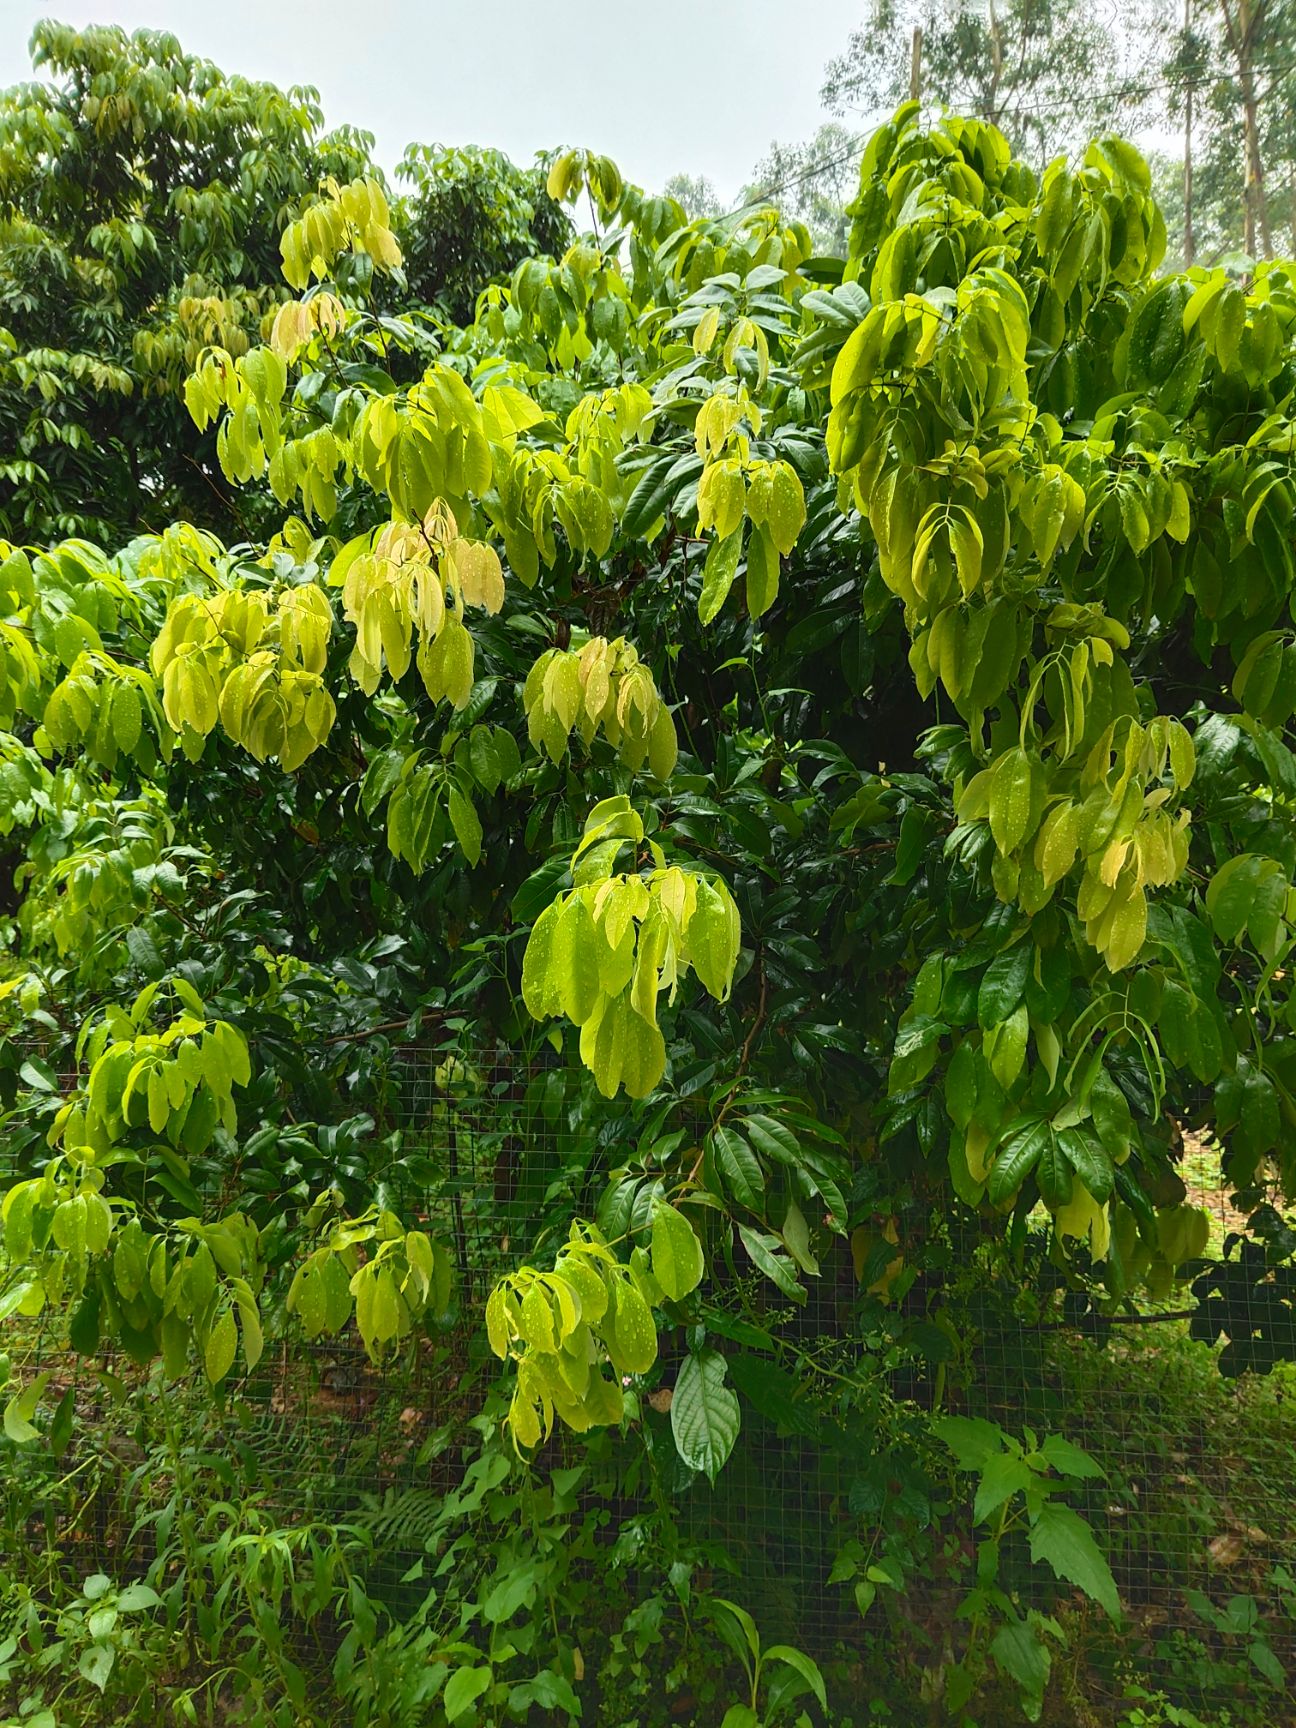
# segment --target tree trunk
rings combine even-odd
[[[1003,71],[1003,49],[1002,32],[995,8],[995,0],[989,0],[988,13],[988,23],[992,54],[992,79],[985,118],[994,124],[998,124],[999,112],[999,94]]]
[[[1185,268],[1191,267],[1195,260],[1195,240],[1193,222],[1193,171],[1192,136],[1195,86],[1190,76],[1187,87],[1185,103],[1184,164],[1183,190],[1184,200],[1184,222],[1183,261]],[[1186,45],[1191,42],[1192,0],[1184,0],[1184,32]]]
[[[1244,162],[1244,250],[1253,258],[1257,256],[1257,237],[1265,256],[1272,256],[1272,250],[1259,133],[1259,121],[1254,59],[1254,34],[1266,0],[1235,0],[1235,8],[1226,0],[1220,0],[1226,31],[1236,67],[1243,120]]]
[[[913,30],[910,75],[910,100],[920,101],[922,89],[922,63],[923,29],[921,25],[916,25]]]

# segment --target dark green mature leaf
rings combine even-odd
[[[1013,1198],[1052,1142],[1052,1127],[1046,1120],[1038,1119],[1025,1124],[1006,1137],[1000,1146],[991,1169],[988,1185],[988,1195],[993,1205],[1003,1205]]]
[[[740,1223],[739,1233],[748,1254],[756,1266],[787,1295],[797,1302],[805,1302],[808,1293],[798,1279],[795,1265],[785,1254],[779,1251],[784,1245],[779,1237],[758,1231]]]
[[[1054,1142],[1093,1198],[1101,1202],[1110,1198],[1114,1185],[1114,1170],[1111,1158],[1099,1140],[1082,1127],[1057,1129]]]
[[[764,1200],[764,1179],[760,1164],[748,1142],[736,1130],[722,1124],[712,1129],[705,1138],[704,1148],[708,1185],[712,1191],[754,1212],[762,1213]]]
[[[983,1418],[945,1416],[937,1419],[933,1426],[935,1433],[949,1448],[954,1455],[960,1469],[967,1471],[981,1471],[990,1459],[1004,1450],[1005,1438],[1003,1430],[993,1423]]]
[[[990,1644],[990,1651],[999,1669],[1016,1683],[1022,1694],[1022,1703],[1028,1721],[1039,1721],[1051,1669],[1051,1657],[1047,1645],[1027,1621],[1014,1618],[999,1628]]]
[[[978,1022],[983,1029],[988,1029],[1006,1020],[1023,1000],[1034,954],[1034,947],[1028,942],[1022,942],[996,956],[984,974],[978,991],[977,1008]]]
[[[726,1361],[719,1352],[708,1347],[686,1357],[674,1386],[671,1404],[671,1426],[679,1455],[690,1468],[701,1471],[713,1482],[732,1451],[742,1422],[738,1399],[725,1383]]]
[[[1109,1564],[1098,1548],[1089,1525],[1072,1509],[1051,1501],[1044,1505],[1030,1529],[1031,1559],[1045,1561],[1060,1579],[1074,1584],[1103,1607],[1114,1621],[1120,1614],[1119,1598]]]
[[[675,496],[683,487],[696,480],[702,470],[701,460],[691,456],[680,459],[677,452],[671,451],[656,457],[644,469],[637,478],[621,521],[621,531],[627,538],[641,538],[664,513]]]

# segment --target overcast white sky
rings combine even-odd
[[[104,0],[87,6],[70,0],[0,0],[0,88],[30,76],[27,43],[36,20],[51,15],[78,26],[97,21],[171,30],[189,50],[251,77],[318,87],[329,124],[352,123],[375,133],[379,160],[392,167],[408,141],[494,144],[525,165],[537,149],[579,143],[611,155],[630,179],[655,191],[676,171],[707,174],[724,198],[734,198],[773,138],[790,143],[811,135],[823,118],[818,96],[825,62],[845,47],[850,30],[868,16],[870,0],[569,0],[560,5],[531,0],[167,0]]]

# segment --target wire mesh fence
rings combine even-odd
[[[652,1446],[653,1491],[666,1497],[695,1554],[716,1556],[716,1583],[741,1597],[767,1633],[827,1657],[859,1646],[860,1608],[839,1558],[851,1540],[870,1553],[884,1530],[899,1544],[944,1520],[953,1544],[969,1553],[977,1535],[965,1510],[937,1503],[905,1444],[908,1420],[935,1399],[1017,1434],[1059,1435],[1090,1452],[1102,1470],[1074,1501],[1101,1537],[1148,1672],[1164,1676],[1167,1697],[1189,1704],[1219,1672],[1221,1650],[1237,1650],[1242,1672],[1258,1640],[1285,1676],[1296,1676],[1296,1386],[1289,1370],[1222,1378],[1213,1348],[1188,1336],[1192,1298],[1181,1289],[1167,1302],[1097,1324],[1071,1311],[1062,1287],[1014,1315],[1009,1302],[951,1314],[947,1331],[929,1327],[907,1353],[853,1325],[856,1272],[847,1253],[825,1264],[803,1309],[767,1316],[791,1327],[799,1360],[813,1364],[817,1395],[794,1399],[776,1371],[733,1370],[743,1401],[744,1441],[714,1485],[682,1466],[668,1444]],[[566,1183],[559,1109],[547,1102],[546,1075],[558,1066],[546,1046],[527,1061],[505,1048],[468,1050],[449,1037],[397,1052],[385,1105],[387,1125],[402,1129],[390,1169],[370,1172],[393,1208],[453,1246],[459,1293],[454,1320],[377,1367],[351,1333],[310,1344],[292,1329],[276,1339],[234,1396],[212,1405],[110,1356],[88,1364],[54,1352],[52,1334],[37,1346],[54,1394],[74,1383],[80,1432],[94,1436],[82,1468],[46,1459],[48,1494],[23,1493],[21,1516],[84,1553],[87,1569],[127,1555],[136,1570],[147,1564],[157,1522],[182,1486],[151,1474],[148,1434],[167,1419],[190,1425],[201,1463],[227,1499],[257,1509],[274,1527],[344,1524],[364,1535],[368,1588],[388,1602],[415,1601],[441,1508],[461,1477],[462,1451],[492,1375],[480,1315],[491,1282],[531,1247],[533,1224]],[[908,1579],[902,1631],[938,1659],[940,1577]],[[1212,1256],[1242,1222],[1202,1159],[1194,1197],[1212,1210]],[[668,1346],[643,1421],[667,1434],[672,1363]],[[607,1514],[607,1542],[647,1495],[643,1485]],[[116,1484],[116,1496],[86,1492],[95,1472]],[[316,1627],[322,1658],[331,1654],[329,1630]],[[1103,1688],[1100,1660],[1089,1683]]]

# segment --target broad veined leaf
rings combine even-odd
[[[1029,1488],[1034,1480],[1034,1474],[1019,1452],[1012,1451],[996,1452],[986,1459],[981,1467],[973,1509],[974,1523],[986,1522],[1012,1496]]]
[[[679,1455],[686,1465],[714,1480],[731,1453],[740,1428],[741,1416],[737,1397],[726,1384],[726,1359],[715,1349],[708,1347],[686,1356],[674,1386],[671,1405],[671,1426]]]
[[[1046,1502],[1031,1526],[1029,1540],[1032,1560],[1046,1562],[1060,1579],[1075,1585],[1105,1609],[1114,1621],[1120,1614],[1119,1598],[1109,1564],[1099,1549],[1089,1525],[1072,1509],[1051,1501]]]
[[[1110,1154],[1095,1134],[1082,1127],[1065,1127],[1055,1131],[1055,1144],[1095,1200],[1102,1202],[1110,1199],[1114,1186],[1114,1171]],[[1064,1204],[1069,1197],[1068,1192],[1057,1204]]]

